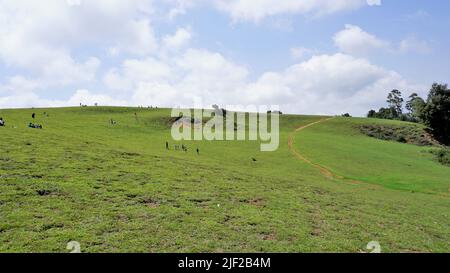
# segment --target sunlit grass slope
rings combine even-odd
[[[338,174],[351,179],[363,181],[384,186],[389,188],[414,192],[423,192],[448,194],[450,187],[450,168],[435,162],[435,156],[430,151],[430,147],[423,147],[390,141],[383,141],[368,137],[360,133],[359,127],[363,124],[374,123],[401,125],[401,122],[391,121],[359,119],[349,119],[339,118],[309,128],[297,136],[298,142],[297,149],[314,162],[327,167]]]
[[[83,252],[354,252],[364,251],[368,242],[379,241],[384,252],[449,252],[450,226],[448,190],[450,168],[439,165],[424,148],[375,140],[360,134],[353,126],[369,120],[337,119],[318,124],[294,134],[295,128],[323,119],[315,116],[282,116],[280,148],[274,153],[261,153],[259,142],[185,142],[189,149],[187,153],[164,149],[166,140],[172,145],[168,120],[171,111],[163,109],[112,108],[82,108],[0,110],[0,114],[7,122],[7,128],[0,128],[0,252],[66,252],[67,241],[79,241]],[[294,136],[294,147],[312,160],[344,176],[364,183],[354,183],[348,179],[328,178],[314,166],[298,159],[288,147],[288,135]],[[35,122],[43,124],[44,130],[26,128],[34,111],[37,115]],[[110,119],[118,122],[111,126]],[[198,146],[200,155],[194,151]]]

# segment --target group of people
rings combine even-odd
[[[30,122],[28,126],[28,127],[33,128],[37,128],[42,129],[42,125],[36,124],[34,124]],[[5,127],[6,125],[6,124],[5,120],[1,117],[0,118],[0,127]],[[34,112],[32,115],[33,120],[34,118],[35,120],[36,115]]]
[[[181,146],[181,150],[185,152],[188,152],[188,147],[183,144]],[[180,146],[176,144],[174,144],[174,149],[175,151],[179,151],[180,150]],[[169,142],[166,142],[166,150],[170,150],[170,147]],[[198,147],[196,150],[196,151],[198,155],[200,155],[200,151]]]
[[[42,125],[38,124],[35,124],[30,122],[28,126],[30,128],[38,129],[42,129],[43,128]]]
[[[28,124],[28,128],[41,129],[43,128],[43,126],[39,124],[35,124],[31,122]],[[36,114],[34,113],[32,113],[32,119],[35,119],[36,118]],[[44,113],[44,115],[47,115],[47,113]]]

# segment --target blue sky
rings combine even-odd
[[[130,0],[76,0],[16,1],[0,0],[0,108],[20,107],[63,106],[98,103],[105,105],[157,105],[161,107],[188,106],[201,99],[205,107],[215,103],[226,106],[279,105],[283,112],[313,114],[338,114],[346,112],[361,116],[371,109],[383,106],[386,95],[391,89],[398,88],[406,95],[416,91],[424,96],[433,82],[450,83],[450,57],[448,28],[450,30],[450,1],[400,0],[319,0],[252,1],[248,0]]]

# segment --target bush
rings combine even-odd
[[[360,131],[370,137],[371,137],[383,140],[400,142],[401,143],[405,143],[414,144],[420,146],[438,146],[439,142],[435,140],[432,135],[425,131],[425,129],[419,126],[415,125],[402,126],[384,125],[377,125],[364,125],[360,127]]]
[[[450,150],[447,148],[443,148],[443,149],[436,151],[431,152],[436,155],[436,157],[437,161],[444,165],[449,166],[450,166]]]
[[[407,139],[402,135],[398,136],[397,137],[397,142],[403,143],[407,143]]]

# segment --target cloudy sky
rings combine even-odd
[[[450,83],[450,37],[448,33],[450,26],[450,2],[446,0],[170,0],[0,0],[0,108],[63,106],[86,104],[145,106],[152,105],[163,107],[193,105],[195,99],[202,99],[204,105],[279,105],[282,111],[289,113],[320,114],[340,114],[346,112],[356,115],[364,115],[369,109],[383,106],[387,92],[395,88],[408,95],[414,91],[424,95],[433,82]]]

